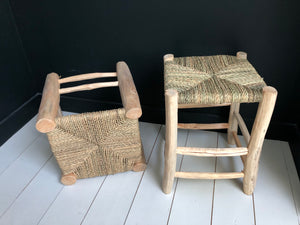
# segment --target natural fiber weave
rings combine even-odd
[[[63,174],[75,173],[78,179],[117,173],[132,170],[134,163],[144,158],[139,130],[138,120],[126,119],[124,109],[116,109],[112,110],[81,114],[61,117],[56,119],[56,128],[47,134],[54,155],[61,169]]]
[[[259,102],[262,97],[262,89],[266,84],[256,71],[253,66],[249,63],[247,59],[239,59],[235,56],[223,55],[217,55],[215,56],[193,57],[182,57],[176,58],[172,61],[166,61],[164,74],[165,84],[165,90],[170,89],[174,89],[178,91],[178,104],[217,104],[237,102]]]

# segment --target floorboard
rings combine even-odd
[[[165,195],[161,188],[164,159],[164,126],[140,122],[141,137],[145,153],[145,157],[148,162],[147,169],[141,172],[134,172],[130,171],[113,175],[79,180],[72,186],[65,186],[60,183],[61,172],[51,151],[46,136],[35,131],[35,124],[36,116],[21,129],[0,147],[0,225],[34,225],[38,224],[49,225],[74,225],[78,224],[91,225],[97,224],[106,225],[151,225],[178,224],[182,225],[205,224],[217,225],[221,224],[264,225],[300,225],[300,186],[298,176],[288,143],[279,141],[265,140],[260,162],[260,166],[256,188],[254,194],[250,196],[245,195],[242,190],[242,179],[230,180],[201,180],[175,179],[171,194]],[[182,171],[221,172],[242,171],[242,163],[239,157],[225,157],[219,158],[211,157],[201,158],[186,156],[177,156],[177,169]],[[226,135],[220,133],[190,130],[178,130],[178,145],[194,147],[229,147],[226,142]],[[63,113],[67,115],[72,113]]]
[[[210,224],[211,218],[212,205],[214,186],[214,181],[212,180],[179,179],[177,186],[171,213],[170,215],[169,224],[187,224],[191,225],[196,224]],[[182,164],[181,171],[192,172],[215,172],[215,167],[216,157],[199,158],[201,157],[184,156]],[[189,134],[187,142],[187,147],[217,147],[217,133],[213,132],[191,130]]]

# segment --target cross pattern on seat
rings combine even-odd
[[[235,56],[225,55],[215,55],[217,56],[193,57],[178,57],[170,61],[165,61],[165,90],[170,89],[174,89],[178,91],[178,104],[217,104],[239,102],[259,102],[262,97],[262,90],[266,85],[253,66],[249,63],[247,59],[239,58]]]

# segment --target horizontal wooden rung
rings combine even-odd
[[[221,104],[178,104],[178,108],[180,109],[191,108],[202,108],[213,107],[217,107],[228,106],[232,104],[230,103],[223,103]]]
[[[237,172],[223,173],[205,172],[175,172],[175,177],[179,178],[196,179],[231,179],[242,178],[244,177],[244,173],[242,172]]]
[[[78,91],[91,90],[99,88],[109,87],[113,87],[118,86],[118,81],[113,81],[115,82],[104,82],[96,83],[81,85],[73,87],[59,89],[59,94],[64,94]]]
[[[236,156],[247,155],[248,153],[248,149],[244,147],[232,148],[205,148],[185,147],[177,147],[176,152],[177,154],[186,155],[196,156],[203,157],[212,157],[221,156],[219,157],[226,156]]]
[[[90,73],[78,75],[73,76],[59,79],[59,83],[61,84],[64,83],[80,81],[85,80],[100,78],[111,77],[116,77],[117,75],[117,73],[115,72],[108,72],[104,73]]]
[[[181,129],[227,129],[229,128],[229,124],[227,123],[220,123],[204,124],[188,123],[178,123],[178,128]]]

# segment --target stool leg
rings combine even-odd
[[[168,194],[171,192],[174,180],[176,167],[176,158],[177,138],[177,134],[178,112],[178,95],[177,91],[173,90],[166,90],[165,97],[166,119],[166,128],[165,141],[164,164],[164,174],[162,187],[164,193]]]
[[[238,127],[238,123],[237,120],[234,115],[234,111],[235,112],[239,113],[240,103],[232,103],[230,107],[229,120],[228,125],[229,123],[229,127],[227,131],[228,144],[232,145],[235,144],[234,138],[232,134],[233,131],[237,132]]]
[[[256,183],[258,168],[259,160],[262,147],[265,135],[271,119],[275,104],[277,95],[276,89],[268,86],[263,89],[263,96],[262,100],[259,104],[255,121],[253,126],[249,143],[248,148],[248,152],[246,163],[244,170],[244,178],[243,185],[244,193],[250,195],[253,193]]]
[[[239,112],[240,104],[241,103],[232,103],[230,107],[229,120],[229,127],[227,131],[228,144],[232,145],[236,143],[235,142],[232,133],[233,131],[237,132],[238,127],[238,123],[234,115],[233,116],[234,112]],[[247,59],[247,53],[245,52],[241,52],[241,51],[236,53],[237,58],[241,60],[243,59]]]

